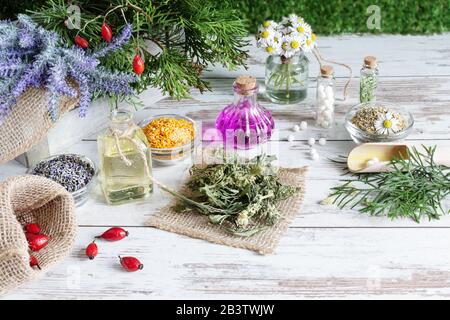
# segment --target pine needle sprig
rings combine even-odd
[[[374,216],[386,216],[392,219],[401,218],[409,218],[418,223],[425,217],[429,220],[438,220],[442,215],[450,213],[450,210],[444,208],[442,204],[444,199],[450,194],[450,168],[436,164],[434,158],[436,146],[430,147],[422,146],[422,151],[415,147],[408,149],[407,157],[403,158],[399,156],[389,162],[390,172],[355,174],[352,179],[344,179],[342,184],[331,189],[330,197],[337,206],[341,208],[348,207],[352,209],[358,207],[360,212]]]
[[[145,70],[132,87],[139,93],[150,87],[156,87],[178,99],[189,97],[191,87],[197,88],[201,92],[209,89],[209,83],[202,78],[202,73],[213,64],[218,63],[229,69],[245,66],[245,62],[248,57],[246,49],[248,42],[245,38],[247,34],[244,20],[240,18],[240,14],[228,1],[202,0],[166,0],[162,1],[146,0],[77,0],[69,3],[65,0],[47,0],[40,6],[35,6],[35,10],[30,12],[34,20],[49,30],[57,32],[63,41],[70,44],[74,43],[75,34],[86,38],[93,47],[103,43],[100,30],[103,22],[110,25],[114,34],[122,31],[129,22],[132,26],[130,42],[121,46],[119,50],[105,57],[98,58],[105,69],[126,72],[130,71],[134,56],[139,53],[145,61]],[[80,7],[80,29],[69,28],[67,22],[71,18],[67,10],[70,3]]]

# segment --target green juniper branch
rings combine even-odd
[[[81,30],[69,30],[64,22],[68,19],[67,0],[44,0],[45,4],[31,12],[34,20],[48,29],[56,31],[68,43],[73,43],[76,33],[84,37],[94,46],[102,42],[100,30],[104,21],[110,25],[115,35],[129,22],[133,25],[133,40],[116,53],[101,60],[103,65],[113,70],[130,71],[132,60],[138,47],[144,56],[146,67],[138,82],[133,85],[138,93],[150,86],[157,87],[174,97],[179,99],[189,96],[190,87],[195,87],[202,92],[209,89],[208,83],[200,78],[202,73],[210,64],[219,63],[231,69],[244,65],[248,53],[242,49],[248,42],[243,38],[247,33],[244,20],[240,19],[237,11],[231,8],[228,1],[201,0],[75,0],[72,4],[79,5],[81,12]],[[148,42],[152,42],[159,47],[160,53],[149,49]]]

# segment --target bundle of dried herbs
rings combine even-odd
[[[358,207],[360,212],[376,216],[387,215],[390,219],[408,217],[418,223],[424,216],[430,220],[439,219],[441,215],[450,213],[450,209],[445,210],[442,205],[443,200],[450,194],[450,168],[437,165],[433,158],[436,148],[423,146],[423,151],[416,148],[408,149],[407,157],[403,158],[399,157],[390,161],[390,172],[357,174],[355,178],[343,180],[343,184],[333,188],[328,200],[342,208],[347,207],[353,208]]]
[[[276,157],[268,156],[259,156],[244,164],[236,159],[228,160],[219,164],[211,164],[204,167],[192,166],[191,171],[191,176],[187,186],[189,190],[189,197],[164,187],[162,187],[180,200],[175,209],[180,212],[199,212],[208,216],[211,223],[219,225],[229,232],[239,236],[251,236],[272,225],[281,216],[277,208],[278,203],[300,191],[299,187],[283,185],[279,180],[276,168],[271,163]]]

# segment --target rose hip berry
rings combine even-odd
[[[80,47],[84,49],[88,48],[89,44],[89,42],[85,39],[82,37],[78,35],[77,35],[74,40],[76,44]]]
[[[128,271],[131,272],[136,272],[134,271],[142,270],[144,266],[143,265],[137,258],[133,257],[120,257],[119,255],[120,262],[123,268]]]
[[[129,235],[128,231],[124,230],[123,228],[117,227],[112,227],[104,232],[102,235],[95,237],[103,239],[107,241],[117,241],[121,240]]]
[[[31,224],[27,224],[25,227],[25,231],[28,233],[35,234],[39,234],[41,231],[41,229],[38,224],[33,223]]]
[[[102,38],[107,42],[111,42],[112,38],[112,30],[110,26],[108,25],[109,24],[103,23],[101,31]]]
[[[40,271],[41,270],[40,265],[39,267],[38,261],[36,257],[31,255],[29,261],[30,267],[35,268],[33,267],[37,267]]]
[[[144,72],[145,66],[145,64],[143,60],[140,55],[136,54],[133,60],[132,64],[133,70],[135,74],[140,75]]]
[[[30,251],[38,251],[45,247],[48,243],[49,239],[49,237],[43,234],[36,234],[26,233],[26,238],[28,242]]]
[[[98,247],[94,240],[93,242],[88,245],[85,252],[87,257],[91,260],[93,260],[98,254]]]

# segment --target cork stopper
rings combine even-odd
[[[332,66],[328,65],[322,65],[320,69],[321,75],[325,77],[329,77],[333,75],[334,70]]]
[[[256,78],[251,76],[245,75],[240,75],[242,76],[238,76],[235,81],[235,84],[240,90],[245,91],[249,91],[255,88],[256,86]]]
[[[366,56],[364,59],[364,65],[372,69],[376,68],[377,66],[377,58],[373,56]]]

